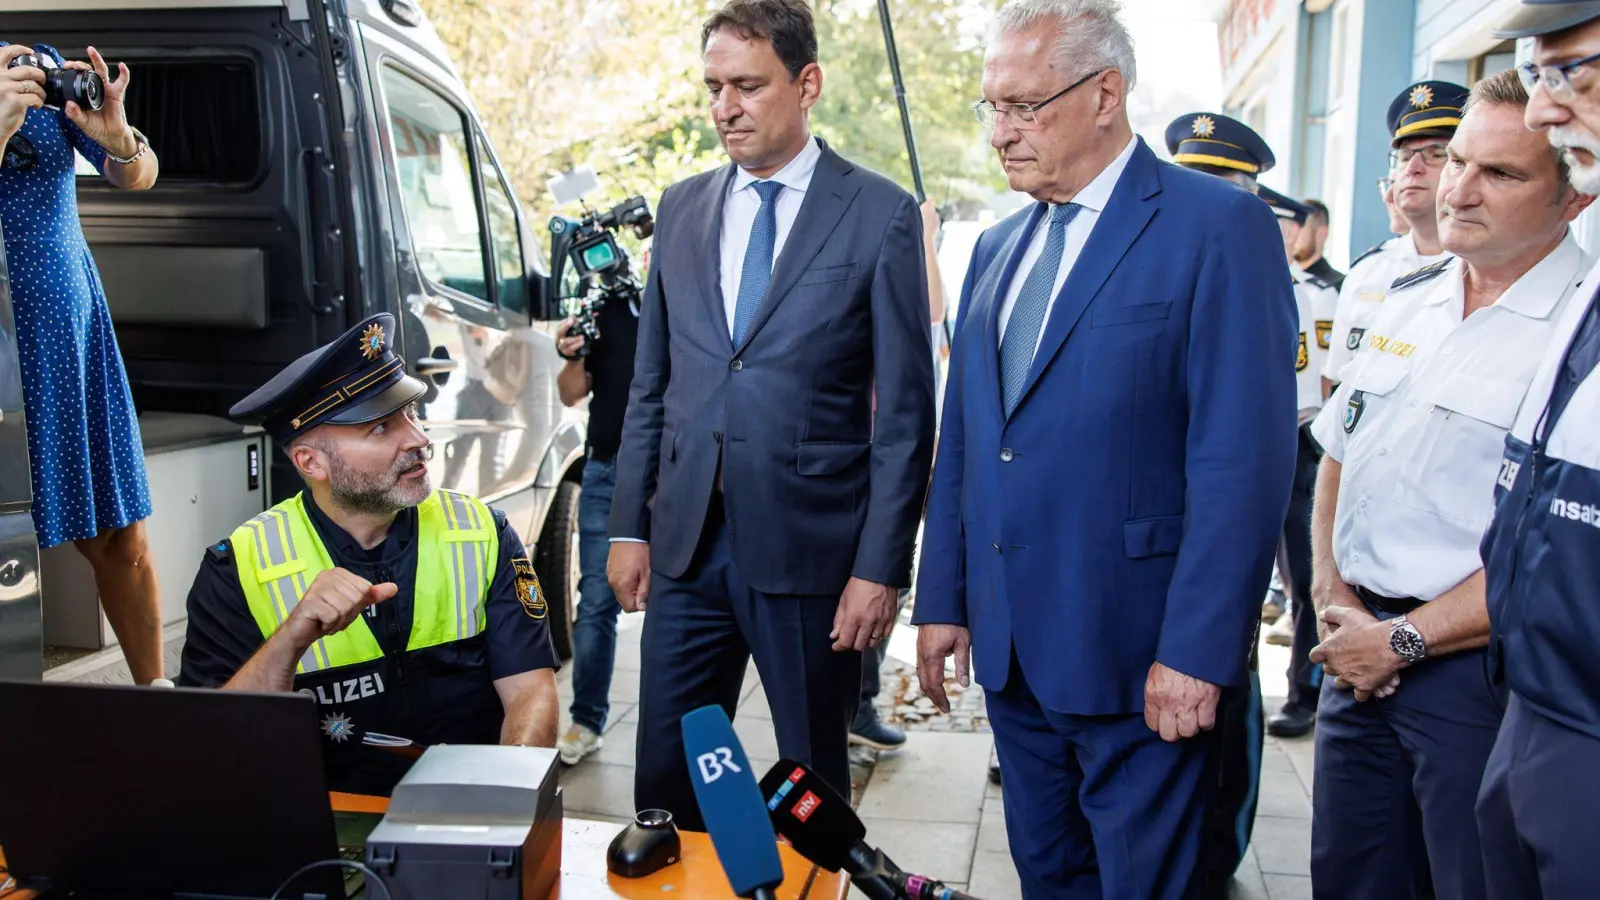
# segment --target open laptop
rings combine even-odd
[[[10,873],[21,885],[55,898],[268,898],[301,866],[352,855],[341,843],[363,839],[379,817],[356,817],[339,823],[338,839],[322,766],[321,738],[313,700],[305,695],[0,681],[0,840]],[[347,896],[342,870],[330,865],[298,877],[280,896],[294,900],[315,892],[334,899]]]

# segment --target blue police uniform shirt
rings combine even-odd
[[[192,687],[220,687],[265,643],[259,626],[251,614],[239,580],[235,559],[226,540],[208,550],[188,599],[189,622],[178,685]],[[305,508],[335,564],[375,583],[392,581],[400,588],[396,596],[369,609],[368,625],[387,653],[404,649],[410,634],[416,566],[417,511],[402,510],[383,543],[367,551],[324,515],[307,493]],[[497,679],[543,668],[559,668],[549,633],[547,618],[532,619],[519,598],[514,560],[529,558],[522,541],[500,510],[492,510],[499,536],[499,563],[485,603],[485,642],[490,679]]]
[[[1600,740],[1600,668],[1595,665],[1596,648],[1600,646],[1600,604],[1595,603],[1596,585],[1600,585],[1600,386],[1600,306],[1593,298],[1571,306],[1548,350],[1506,443],[1496,488],[1496,513],[1482,545],[1491,629],[1491,672],[1540,715]],[[1599,265],[1584,283],[1591,286],[1600,274]]]

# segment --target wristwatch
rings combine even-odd
[[[145,135],[136,128],[130,127],[138,145],[136,151],[132,156],[125,159],[117,156],[107,151],[107,157],[111,160],[125,166],[130,165],[143,156],[149,147],[149,142]]]
[[[1428,654],[1425,642],[1419,630],[1403,615],[1389,621],[1391,627],[1389,639],[1390,648],[1401,660],[1408,664],[1418,663],[1426,659]]]

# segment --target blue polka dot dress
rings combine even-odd
[[[78,221],[73,149],[102,171],[106,152],[58,110],[30,108],[19,134],[26,143],[12,143],[7,161],[0,164],[0,219],[12,286],[34,494],[33,517],[41,549],[87,538],[148,518],[151,508],[142,444],[130,390],[99,276]]]

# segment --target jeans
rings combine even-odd
[[[606,569],[609,553],[608,522],[615,484],[615,460],[600,460],[590,456],[584,467],[578,513],[580,578],[578,607],[572,629],[573,651],[573,700],[570,710],[573,721],[600,734],[603,730],[609,709],[609,695],[615,659],[617,624],[621,608],[607,580]]]

